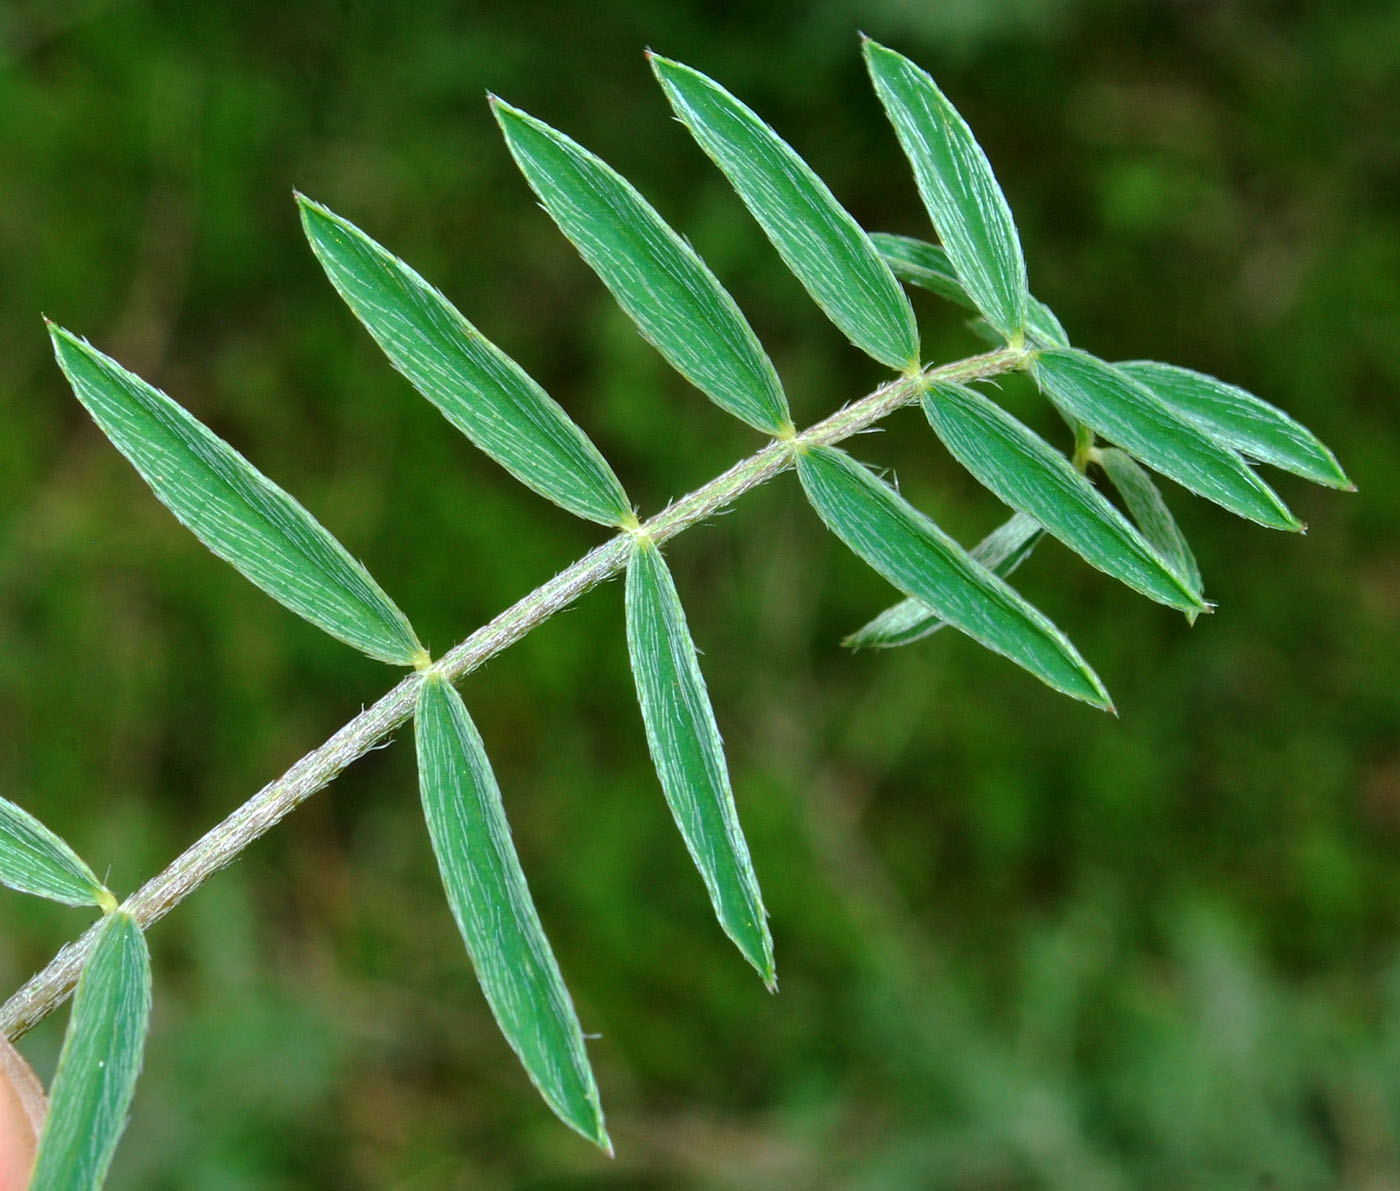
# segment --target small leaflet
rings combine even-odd
[[[790,269],[829,318],[859,349],[896,370],[919,367],[918,331],[909,301],[869,238],[808,164],[749,108],[713,80],[688,66],[649,54],[651,66],[675,112],[706,153],[723,172]]]
[[[151,1004],[151,977],[149,956],[143,933],[132,917],[118,910],[104,920],[78,983],[73,1000],[70,1019],[50,1093],[49,1109],[39,1146],[29,1191],[93,1191],[102,1186],[125,1125],[141,1066]]]
[[[860,558],[907,595],[920,600],[947,621],[988,648],[1009,658],[1055,689],[1101,708],[1111,708],[1109,697],[1098,678],[1063,634],[1044,616],[863,465],[835,447],[812,447],[797,456],[797,473],[810,502],[826,525]]]
[[[871,79],[914,173],[923,202],[962,286],[986,319],[1010,343],[1020,342],[1026,326],[1028,299],[1026,271],[1019,238],[1009,206],[985,156],[965,121],[925,71],[903,56],[867,38],[862,45]]]
[[[481,335],[435,287],[352,224],[317,203],[297,195],[307,238],[333,285],[400,373],[476,446],[532,490],[578,516],[607,526],[630,522],[632,513],[625,491],[608,463],[580,427],[516,362]]]
[[[1202,592],[1202,580],[1197,563],[1187,541],[1150,476],[1129,454],[1116,448],[1095,449],[1093,456],[1119,494],[1131,517],[1158,553],[1172,565],[1173,569],[1183,576],[1194,591]],[[1195,613],[1188,611],[1188,619],[1194,621]]]
[[[763,903],[737,813],[719,731],[677,591],[660,551],[649,541],[638,541],[629,560],[626,577],[626,622],[630,658],[651,755],[665,795],[685,844],[703,879],[721,926],[771,989],[775,987],[773,951]]]
[[[4,798],[0,798],[0,882],[13,889],[69,905],[115,906],[114,897],[68,844],[28,812]]]
[[[677,235],[628,181],[591,152],[543,122],[493,97],[492,108],[515,160],[551,217],[610,291],[644,336],[677,371],[725,410],[759,430],[775,435],[791,429],[786,397],[772,365],[737,304],[687,242]]]
[[[1200,611],[1205,603],[1122,515],[1061,454],[979,392],[961,385],[935,383],[926,390],[921,404],[932,427],[950,451],[976,479],[1013,508],[1028,514],[1092,565],[1152,599],[1183,611]]]
[[[273,598],[329,634],[384,662],[417,666],[428,657],[407,619],[357,560],[292,497],[173,400],[66,330],[49,324],[56,357],[77,396],[103,432],[138,471],[160,501],[212,551]]]
[[[596,1086],[575,1009],[542,926],[514,848],[499,789],[477,730],[455,688],[431,671],[420,684],[415,720],[415,737],[425,820],[451,911],[459,927],[481,987],[501,1031],[548,1105],[564,1122],[604,1150],[611,1151]]]
[[[1047,349],[1035,355],[1031,372],[1043,391],[1062,411],[1139,459],[1142,463],[1238,515],[1272,528],[1299,531],[1303,528],[1271,488],[1255,474],[1235,450],[1164,404],[1147,388],[1122,371],[1084,352],[1073,349]]]

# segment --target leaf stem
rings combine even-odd
[[[793,466],[795,448],[835,444],[872,426],[902,406],[915,401],[930,381],[966,382],[1015,370],[1023,360],[1023,350],[1004,348],[898,378],[845,407],[795,437],[781,437],[669,506],[635,529],[628,529],[598,546],[464,639],[428,669],[414,671],[209,831],[124,902],[120,908],[144,928],[161,918],[216,872],[233,862],[246,848],[365,753],[380,744],[411,717],[424,673],[437,673],[455,683],[600,584],[621,573],[640,533],[660,544],[726,508],[744,494]],[[40,1022],[70,995],[102,928],[102,919],[68,944],[0,1008],[0,1032],[15,1040]]]

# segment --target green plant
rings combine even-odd
[[[297,196],[307,236],[332,282],[399,370],[479,447],[535,491],[581,517],[621,531],[434,662],[388,595],[302,507],[175,404],[78,338],[52,326],[55,353],[80,400],[162,499],[210,548],[295,612],[373,657],[413,669],[394,689],[268,787],[120,906],[58,839],[11,807],[0,862],[5,881],[35,893],[102,907],[108,914],[5,1005],[0,1027],[16,1036],[79,986],[39,1170],[41,1185],[96,1185],[110,1159],[134,1082],[149,990],[143,929],[305,798],[413,715],[425,814],[449,899],[494,1014],[550,1106],[575,1129],[606,1147],[601,1108],[576,1017],[519,870],[484,747],[452,684],[601,581],[626,572],[627,637],[647,736],[663,789],[725,930],[770,987],[775,979],[771,939],[695,651],[660,545],[790,467],[825,524],[906,597],[851,636],[852,645],[897,646],[950,623],[1072,697],[1109,708],[1105,687],[1062,633],[1004,581],[1046,531],[1125,584],[1193,618],[1207,607],[1193,558],[1141,463],[1245,517],[1278,529],[1302,528],[1246,460],[1264,461],[1328,485],[1349,486],[1331,453],[1285,415],[1237,389],[1186,370],[1147,362],[1112,366],[1072,347],[1054,315],[1030,295],[1012,215],[972,134],[926,75],[898,54],[866,42],[866,59],[942,244],[865,234],[796,155],[756,116],[704,76],[660,57],[651,63],[676,113],[719,166],[812,298],[857,347],[899,374],[895,380],[800,434],[792,424],[781,382],[742,314],[702,261],[622,178],[560,133],[501,101],[491,101],[513,156],[557,223],[664,357],[718,405],[772,439],[752,456],[643,523],[608,464],[566,413],[410,268],[326,207]],[[914,400],[954,456],[1016,515],[968,553],[836,444]],[[970,308],[997,347],[981,356],[925,368],[913,314],[899,282],[924,286]],[[1069,423],[1075,447],[1067,460],[969,384],[1017,369],[1027,371]],[[1085,477],[1097,468],[1120,495],[1127,518]]]

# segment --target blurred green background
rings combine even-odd
[[[1361,490],[1350,497],[1279,478],[1309,536],[1274,535],[1170,490],[1220,611],[1192,628],[1049,545],[1020,572],[1017,584],[1073,637],[1113,690],[1121,720],[1075,705],[952,633],[889,655],[847,656],[836,643],[892,594],[823,533],[787,476],[669,549],[726,739],[740,807],[773,918],[782,993],[770,998],[715,926],[650,770],[626,664],[619,585],[601,589],[467,681],[463,690],[491,750],[533,890],[588,1031],[618,1156],[609,1162],[552,1120],[494,1029],[437,886],[405,740],[366,758],[155,929],[156,1006],[144,1077],[110,1185],[119,1188],[1400,1188],[1400,443],[1394,415],[1400,368],[1400,11],[1394,3],[818,0],[806,4],[536,3],[6,0],[0,32],[0,792],[39,813],[125,893],[388,686],[391,676],[262,597],[181,530],[86,419],[49,357],[40,311],[74,328],[171,393],[293,491],[366,562],[439,652],[600,539],[484,462],[390,369],[327,285],[300,236],[293,185],[356,221],[439,285],[587,427],[647,513],[756,448],[758,438],[668,373],[540,211],[500,142],[483,100],[487,88],[568,131],[623,170],[693,241],[744,306],[785,380],[802,424],[884,379],[817,312],[667,109],[640,56],[647,45],[712,73],[776,124],[868,228],[925,234],[924,213],[858,59],[860,28],[931,69],[980,135],[1018,216],[1033,285],[1081,345],[1109,358],[1154,357],[1215,372],[1289,409],[1333,446]],[[855,446],[967,542],[998,523],[1001,513],[907,411]],[[0,907],[0,983],[8,993],[86,924],[82,914],[6,894]],[[928,359],[953,359],[977,347],[955,310],[920,299]],[[46,1080],[62,1036],[62,1012],[24,1041]],[[1009,406],[1062,443],[1063,431],[1034,396],[1008,383]]]

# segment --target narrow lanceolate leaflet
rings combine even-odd
[[[651,54],[651,65],[675,112],[711,159],[719,166],[787,264],[822,309],[856,346],[894,369],[918,368],[919,359],[918,333],[911,305],[870,239],[806,162],[749,108],[708,77],[684,65]]]
[[[736,810],[720,735],[676,588],[659,549],[649,541],[639,541],[629,561],[626,578],[626,621],[630,657],[650,751],[664,792],[687,848],[702,876],[721,925],[771,989],[774,985],[773,950],[762,900]]]
[[[532,899],[513,844],[497,784],[479,734],[456,690],[440,676],[430,672],[421,683],[414,722],[422,803],[429,834],[451,910],[457,922],[479,982],[500,1029],[550,1108],[566,1123],[604,1149],[610,1149],[597,1090],[577,1016]]]
[[[805,493],[822,520],[859,557],[907,595],[921,601],[956,628],[1021,665],[1053,688],[1102,708],[1112,707],[1103,685],[1061,631],[1003,581],[976,561],[931,521],[854,459],[834,447],[813,447],[797,455],[797,471]]]
[[[395,366],[468,439],[527,486],[576,515],[608,526],[627,523],[633,515],[623,487],[599,451],[566,412],[512,359],[482,336],[436,288],[348,221],[299,194],[298,200],[307,237],[331,282]]]
[[[428,657],[407,619],[358,561],[299,503],[173,400],[68,331],[49,325],[55,354],[77,397],[118,450],[126,456],[161,501],[214,553],[228,562],[269,595],[320,628],[374,658],[398,665],[421,664]]]

